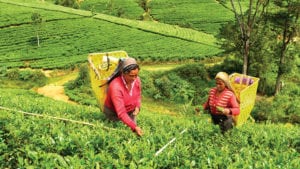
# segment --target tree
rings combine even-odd
[[[152,0],[137,0],[137,2],[139,5],[139,6],[143,8],[144,12],[143,16],[142,14],[142,19],[145,20],[152,20],[152,18],[150,14],[150,1]]]
[[[250,40],[251,34],[253,30],[254,25],[257,24],[257,18],[263,15],[267,6],[268,6],[269,2],[269,0],[256,0],[256,4],[254,0],[249,0],[249,5],[246,13],[244,14],[241,4],[240,0],[238,0],[237,5],[238,3],[238,9],[236,9],[234,0],[230,0],[232,8],[233,13],[234,12],[237,24],[239,28],[240,34],[240,39],[242,44],[242,48],[241,53],[243,56],[243,74],[247,74],[248,72],[250,48],[251,41]],[[254,2],[256,6],[254,6]]]
[[[39,34],[42,22],[42,17],[39,13],[35,12],[36,13],[33,13],[31,17],[32,21],[32,23],[34,26],[35,27],[35,31],[37,39],[37,44],[39,48],[40,44]]]
[[[276,56],[276,46],[277,34],[273,31],[274,27],[273,23],[268,22],[267,18],[260,18],[263,20],[259,26],[252,32],[251,47],[250,53],[251,57],[250,56],[249,62],[248,73],[252,75],[260,78],[259,82],[258,91],[262,94],[272,95],[274,90],[278,59],[274,56]]]
[[[71,7],[76,9],[80,8],[80,3],[84,0],[55,0],[54,3],[58,5],[66,6],[67,7]]]
[[[297,42],[293,39],[297,36],[297,33],[299,33],[299,22],[298,22],[300,11],[300,4],[299,0],[274,0],[274,3],[277,8],[276,7],[276,11],[272,16],[272,20],[277,26],[277,30],[281,31],[279,38],[279,46],[278,50],[279,58],[278,69],[276,81],[275,91],[274,93],[275,95],[279,93],[281,86],[281,80],[283,75],[288,73],[290,72],[292,67],[291,65],[293,61],[295,58],[294,57],[298,54],[297,51],[299,52],[299,49],[293,49],[294,45],[292,44]],[[292,50],[288,49],[292,48]]]
[[[149,6],[150,0],[139,0],[137,1],[140,7],[142,7],[145,12],[149,12]]]

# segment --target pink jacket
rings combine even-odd
[[[239,105],[233,92],[226,88],[225,88],[219,96],[219,97],[216,96],[217,90],[217,88],[215,87],[210,90],[208,99],[206,103],[204,103],[203,108],[207,110],[208,109],[210,109],[211,114],[219,114],[216,107],[218,106],[224,108],[229,108],[231,111],[232,115],[234,115],[235,116],[240,114],[240,112]]]
[[[108,88],[107,95],[104,105],[118,114],[117,115],[119,119],[133,130],[135,129],[136,125],[134,121],[129,117],[128,113],[133,111],[136,107],[140,108],[141,104],[141,82],[139,78],[139,77],[135,80],[134,85],[132,89],[132,95],[130,95],[130,93],[126,87],[123,81],[121,76],[120,76],[111,81]]]

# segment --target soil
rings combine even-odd
[[[76,104],[76,102],[71,101],[64,91],[64,84],[71,80],[74,80],[77,76],[78,72],[74,71],[75,72],[71,72],[65,73],[61,72],[59,73],[51,71],[44,71],[45,75],[50,78],[56,78],[59,80],[55,80],[49,84],[45,86],[41,87],[36,90],[37,92],[38,93],[55,100],[63,101],[72,104]]]
[[[73,104],[77,104],[75,102],[71,101],[67,95],[65,95],[64,90],[64,86],[57,85],[51,84],[49,85],[47,85],[37,89],[37,91],[38,93],[43,95],[47,97],[49,97],[55,100],[58,100]]]

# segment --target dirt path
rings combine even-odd
[[[62,101],[73,104],[76,104],[76,102],[71,101],[67,95],[65,95],[64,88],[64,86],[63,85],[69,81],[72,80],[76,79],[78,72],[72,72],[66,73],[64,72],[54,73],[50,71],[45,71],[47,72],[44,72],[46,76],[53,80],[52,81],[49,85],[44,86],[37,89],[37,93],[44,95],[44,96],[52,98],[56,100]],[[55,80],[56,79],[58,80]]]
[[[43,72],[47,78],[48,77],[50,81],[50,83],[45,86],[36,89],[36,92],[52,99],[62,101],[73,104],[78,104],[75,102],[71,101],[64,91],[64,84],[71,80],[72,80],[76,79],[78,75],[78,71],[56,71],[48,70]],[[170,64],[168,65],[160,65],[153,67],[153,65],[143,66],[143,69],[150,71],[156,71],[169,70],[179,65],[175,64]]]

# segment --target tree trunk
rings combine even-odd
[[[250,44],[250,37],[252,26],[253,21],[251,19],[251,12],[253,0],[250,0],[249,9],[250,9],[249,12],[247,19],[247,23],[245,23],[245,20],[244,20],[242,8],[240,2],[238,1],[240,12],[240,18],[235,6],[233,0],[230,1],[236,18],[241,32],[241,38],[243,45],[243,74],[247,74],[248,67],[249,61],[248,63],[249,58]]]
[[[274,95],[276,95],[280,92],[281,88],[281,78],[284,72],[283,73],[283,68],[282,68],[284,64],[285,56],[284,51],[285,53],[286,44],[284,43],[282,48],[280,52],[281,54],[280,58],[279,67],[276,80],[275,91]]]
[[[245,41],[244,44],[244,49],[243,64],[243,71],[242,73],[246,75],[247,74],[248,66],[249,51],[250,47],[249,49],[249,43],[250,43],[249,39]]]
[[[284,73],[283,66],[284,68],[285,60],[285,52],[287,48],[287,46],[290,41],[291,36],[289,35],[288,34],[288,21],[286,18],[283,33],[282,42],[282,46],[280,52],[280,60],[279,62],[277,75],[275,89],[274,95],[276,95],[280,92],[281,86],[281,78]]]
[[[256,5],[254,5],[255,0],[249,0],[249,5],[248,9],[247,18],[244,15],[241,4],[240,5],[240,0],[238,0],[239,14],[235,7],[234,2],[234,0],[230,0],[237,22],[238,23],[241,34],[241,40],[243,44],[242,54],[243,56],[243,74],[247,74],[248,72],[249,67],[250,63],[249,64],[250,52],[251,44],[250,40],[251,34],[253,30],[253,25],[259,22],[256,22],[256,18],[261,17],[264,12],[269,2],[268,0],[264,1],[256,1]],[[261,13],[260,10],[258,10],[262,7]]]

